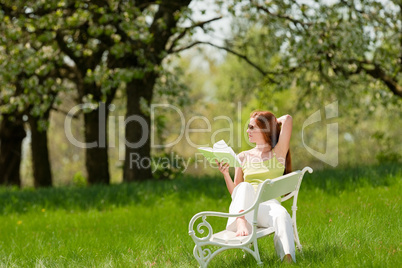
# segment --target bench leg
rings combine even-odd
[[[211,256],[211,250],[209,249],[205,249],[203,250],[201,246],[196,245],[194,248],[193,253],[194,256],[200,265],[201,268],[206,268],[209,261],[209,259]]]
[[[300,251],[298,252],[302,252],[302,244],[301,246],[298,234],[296,222],[293,223],[294,237],[297,249]]]
[[[257,265],[262,266],[263,264],[263,262],[262,262],[260,257],[259,250],[257,242],[257,238],[252,244],[254,249],[252,252],[253,252],[252,256],[253,255],[257,262]]]
[[[194,248],[193,253],[194,256],[202,268],[206,268],[213,257],[214,257],[221,252],[230,248],[226,247],[222,247],[212,253],[211,249],[208,248],[202,249],[202,247],[198,245],[197,244]],[[261,260],[257,243],[257,241],[256,241],[252,243],[253,247],[253,251],[251,248],[251,243],[247,246],[239,247],[239,248],[243,249],[244,252],[249,252],[256,260],[258,265],[262,267],[263,263]]]

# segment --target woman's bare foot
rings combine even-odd
[[[291,264],[292,262],[293,264],[293,260],[291,255],[290,254],[286,254],[283,259],[282,261],[285,263]]]
[[[236,236],[248,236],[249,234],[249,232],[247,228],[247,222],[244,217],[239,217],[236,219],[236,223],[237,229]]]

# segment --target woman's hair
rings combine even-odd
[[[278,142],[281,129],[281,125],[277,122],[277,118],[271,112],[265,111],[259,111],[251,113],[250,117],[255,119],[258,127],[262,130],[264,137],[265,141],[273,148],[275,147]],[[291,166],[291,155],[289,149],[286,155],[285,168],[284,174],[290,173],[292,171]]]

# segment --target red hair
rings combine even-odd
[[[251,113],[250,117],[255,119],[258,127],[262,130],[264,137],[265,141],[273,148],[275,147],[279,140],[279,136],[281,129],[281,125],[277,122],[277,118],[271,112],[265,111],[259,111]],[[290,148],[286,154],[285,169],[284,174],[290,173],[292,171],[291,164],[291,159]]]

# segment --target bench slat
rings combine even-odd
[[[241,244],[249,239],[249,236],[238,236],[237,238],[235,232],[224,230],[222,231],[215,234],[211,237],[210,241],[215,242],[217,242],[227,244]],[[270,228],[257,228],[257,238],[260,238],[271,234],[275,232],[273,227],[268,227]]]

